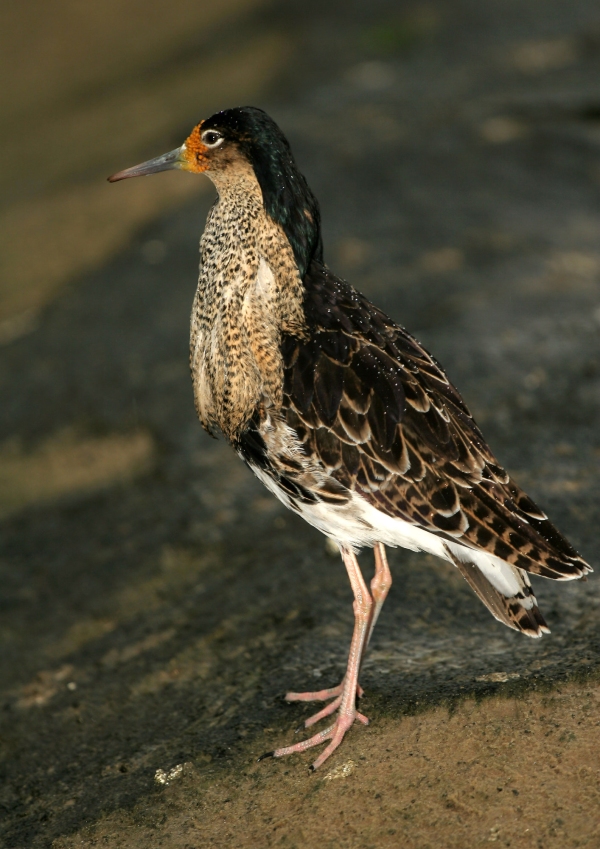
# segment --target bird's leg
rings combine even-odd
[[[382,607],[390,588],[392,581],[384,545],[377,542],[374,547],[375,573],[370,585],[372,598],[374,602],[371,612],[368,634],[363,651],[363,655],[369,642]],[[345,678],[337,687],[330,688],[319,691],[298,693],[293,692],[289,693],[285,697],[287,701],[324,701],[330,699],[335,699],[321,711],[304,721],[300,728],[308,728],[335,711],[340,705]],[[364,692],[361,686],[357,684],[357,697],[361,698]],[[358,715],[357,718],[362,719],[362,715]]]
[[[358,684],[358,677],[360,666],[370,630],[374,605],[364,580],[355,554],[350,548],[342,547],[341,552],[348,574],[354,595],[354,604],[355,624],[350,649],[347,668],[341,687],[341,692],[333,704],[327,707],[316,716],[320,718],[338,709],[338,715],[333,725],[310,738],[294,745],[278,749],[268,754],[274,757],[279,757],[296,752],[302,752],[329,739],[330,743],[312,765],[312,769],[317,769],[340,744],[346,732],[357,719],[365,724],[369,724],[367,718],[358,713],[355,706]]]
[[[382,543],[376,543],[374,547],[375,573],[370,585],[371,593],[374,602],[367,640],[368,645],[380,613],[392,583],[392,578],[387,559],[385,547]]]

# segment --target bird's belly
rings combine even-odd
[[[448,560],[443,540],[426,530],[397,518],[389,516],[371,505],[358,493],[350,491],[348,500],[342,504],[334,504],[319,500],[308,502],[292,497],[277,481],[262,469],[253,465],[249,465],[253,472],[274,495],[287,507],[300,515],[304,520],[341,545],[345,545],[357,549],[364,547],[371,547],[377,542],[394,547],[399,546],[415,551],[425,551]]]
[[[477,566],[494,588],[507,599],[519,594],[523,585],[519,570],[488,552],[475,550],[456,541],[445,540],[424,529],[384,513],[371,505],[358,493],[351,493],[347,503],[338,505],[321,501],[306,503],[293,498],[271,477],[261,469],[251,465],[253,472],[286,506],[299,514],[303,519],[339,544],[358,550],[364,547],[372,547],[378,542],[391,547],[400,547],[414,551],[427,552],[455,564],[454,558]],[[532,594],[530,598],[520,598],[519,605],[529,610],[537,602]]]

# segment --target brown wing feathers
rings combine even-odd
[[[421,526],[445,538],[494,554],[521,569],[547,577],[568,579],[582,575],[590,569],[529,498],[515,485],[495,460],[457,390],[450,383],[439,365],[410,335],[349,286],[315,262],[305,277],[305,312],[310,336],[305,340],[286,335],[283,340],[284,376],[284,411],[289,425],[296,430],[308,453],[318,456],[336,481],[351,490],[356,490],[381,511]]]

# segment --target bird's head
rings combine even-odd
[[[274,221],[281,225],[291,244],[302,276],[313,258],[322,261],[319,206],[303,175],[298,171],[288,142],[276,123],[262,110],[254,107],[237,107],[219,112],[197,124],[181,146],[168,153],[117,173],[107,179],[112,183],[132,177],[151,175],[163,171],[175,169],[196,173],[204,173],[214,181],[220,191],[224,183],[240,178],[250,169],[259,184],[265,209]]]

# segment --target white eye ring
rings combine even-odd
[[[219,146],[224,140],[223,136],[216,130],[208,129],[202,133],[201,138],[206,147],[215,148]]]

